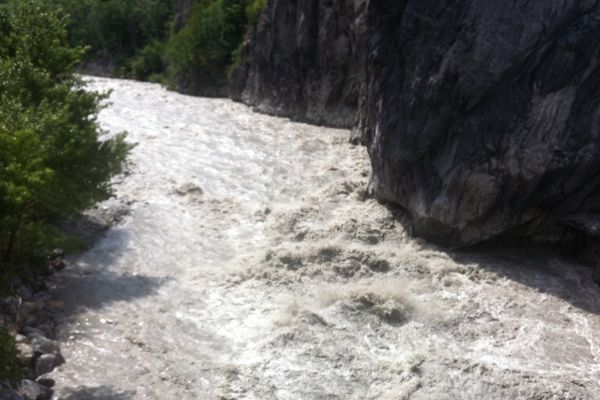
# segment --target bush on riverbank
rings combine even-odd
[[[171,36],[166,49],[166,57],[168,68],[167,80],[169,85],[179,90],[197,92],[207,87],[224,87],[227,83],[227,70],[234,60],[234,52],[239,46],[242,41],[248,22],[246,11],[248,0],[200,0],[193,8],[185,26]]]
[[[0,277],[7,279],[11,274],[27,275],[37,264],[44,263],[49,249],[69,242],[56,227],[58,222],[87,208],[111,195],[110,178],[122,170],[129,147],[124,141],[124,134],[104,142],[98,139],[103,134],[95,120],[100,107],[101,95],[84,91],[82,82],[74,73],[74,68],[84,54],[83,48],[71,47],[68,42],[65,18],[58,11],[49,11],[42,0],[26,0],[0,10]]]
[[[84,53],[83,49],[69,45],[65,19],[60,12],[49,10],[44,0],[26,0],[17,2],[0,2],[0,295],[4,296],[12,290],[10,283],[16,275],[30,280],[40,267],[48,268],[48,255],[54,247],[68,244],[71,240],[57,228],[58,223],[111,196],[110,178],[122,170],[130,146],[124,142],[124,134],[102,141],[98,138],[105,133],[99,129],[96,118],[103,96],[85,91],[81,80],[73,72]],[[4,315],[0,321],[0,381],[14,381],[22,377],[14,341],[3,326],[5,322]],[[7,321],[17,326],[17,321]]]

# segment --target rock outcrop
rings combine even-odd
[[[335,0],[271,0],[245,52],[245,62],[233,81],[233,96],[264,111],[339,126],[349,126],[357,110],[357,127],[369,149],[373,169],[370,189],[379,199],[399,205],[411,214],[415,233],[448,246],[469,245],[504,234],[551,237],[560,220],[575,214],[600,212],[600,4],[595,1],[543,0],[535,2],[504,0],[393,0],[367,1]]]
[[[275,115],[286,116],[311,123],[350,128],[354,125],[366,45],[366,0],[345,0],[333,1],[311,0],[301,1],[269,0],[259,23],[252,31],[243,49],[243,61],[231,77],[230,93],[232,98],[253,106],[259,111]]]

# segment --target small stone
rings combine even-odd
[[[31,289],[24,285],[18,287],[16,291],[19,297],[20,297],[24,300],[28,300],[32,298],[33,294],[31,290]]]
[[[21,387],[19,391],[25,400],[37,400],[41,397],[44,392],[38,383],[30,380],[23,380],[21,383]]]
[[[54,325],[50,322],[46,321],[37,325],[36,328],[37,329],[41,331],[45,337],[49,338],[53,338],[54,336]]]
[[[37,359],[36,364],[35,371],[36,375],[43,375],[48,373],[52,371],[56,367],[66,362],[60,353],[52,353],[50,354],[44,354]]]
[[[17,347],[19,353],[18,356],[19,363],[23,366],[27,366],[29,367],[33,366],[33,359],[35,353],[33,347],[29,343],[23,342],[18,342],[16,347]]]
[[[16,343],[20,343],[25,342],[27,341],[27,337],[21,334],[16,334],[18,335],[15,335],[14,339]]]
[[[65,269],[66,267],[66,263],[64,259],[62,258],[56,258],[49,263],[50,268],[55,271],[58,272],[59,272]]]
[[[58,353],[60,349],[59,343],[55,341],[51,340],[40,334],[36,333],[29,336],[32,342],[31,342],[35,352],[38,353],[45,354],[54,353]]]
[[[64,302],[60,300],[50,300],[48,303],[48,307],[49,307],[54,310],[60,310],[64,308]]]

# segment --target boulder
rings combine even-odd
[[[47,338],[38,332],[35,331],[27,336],[31,339],[31,343],[35,352],[36,353],[41,354],[58,353],[60,349],[60,346],[58,342]]]
[[[28,343],[23,341],[24,342],[17,342],[16,346],[18,351],[18,357],[19,363],[23,366],[28,367],[32,367],[34,363],[33,362],[35,352],[32,346]]]
[[[40,356],[37,360],[35,364],[35,374],[39,376],[39,375],[43,375],[48,373],[52,371],[57,367],[63,364],[65,361],[60,353],[50,353],[48,354],[44,354]]]
[[[44,392],[41,386],[37,383],[33,381],[29,380],[24,380],[21,382],[21,386],[19,390],[20,393],[25,400],[37,400],[41,398]]]

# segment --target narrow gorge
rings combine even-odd
[[[600,400],[600,8],[598,0],[159,0],[0,0],[0,371],[0,400],[489,400]]]
[[[461,247],[496,238],[528,238],[537,243],[556,244],[563,241],[566,233],[564,221],[599,212],[600,64],[597,57],[600,34],[600,5],[595,1],[508,1],[466,0],[422,1],[310,0],[304,1],[270,0],[259,24],[246,42],[242,64],[232,77],[232,96],[264,112],[326,125],[354,128],[354,140],[368,145],[372,169],[370,191],[379,199],[407,209],[411,216],[411,226],[417,235],[446,246]]]
[[[99,206],[103,209],[125,207],[129,214],[88,252],[71,260],[71,265],[58,279],[55,295],[66,307],[57,315],[62,349],[67,362],[49,375],[57,381],[56,396],[61,399],[496,399],[593,399],[599,397],[600,293],[590,278],[591,269],[539,252],[500,249],[457,254],[445,252],[407,234],[396,214],[365,195],[371,169],[365,147],[349,145],[349,131],[321,128],[258,114],[229,100],[196,98],[175,94],[153,84],[90,77],[89,89],[112,92],[109,106],[100,115],[100,123],[112,133],[129,130],[129,140],[138,143],[132,153],[130,171],[116,182],[117,198]]]

